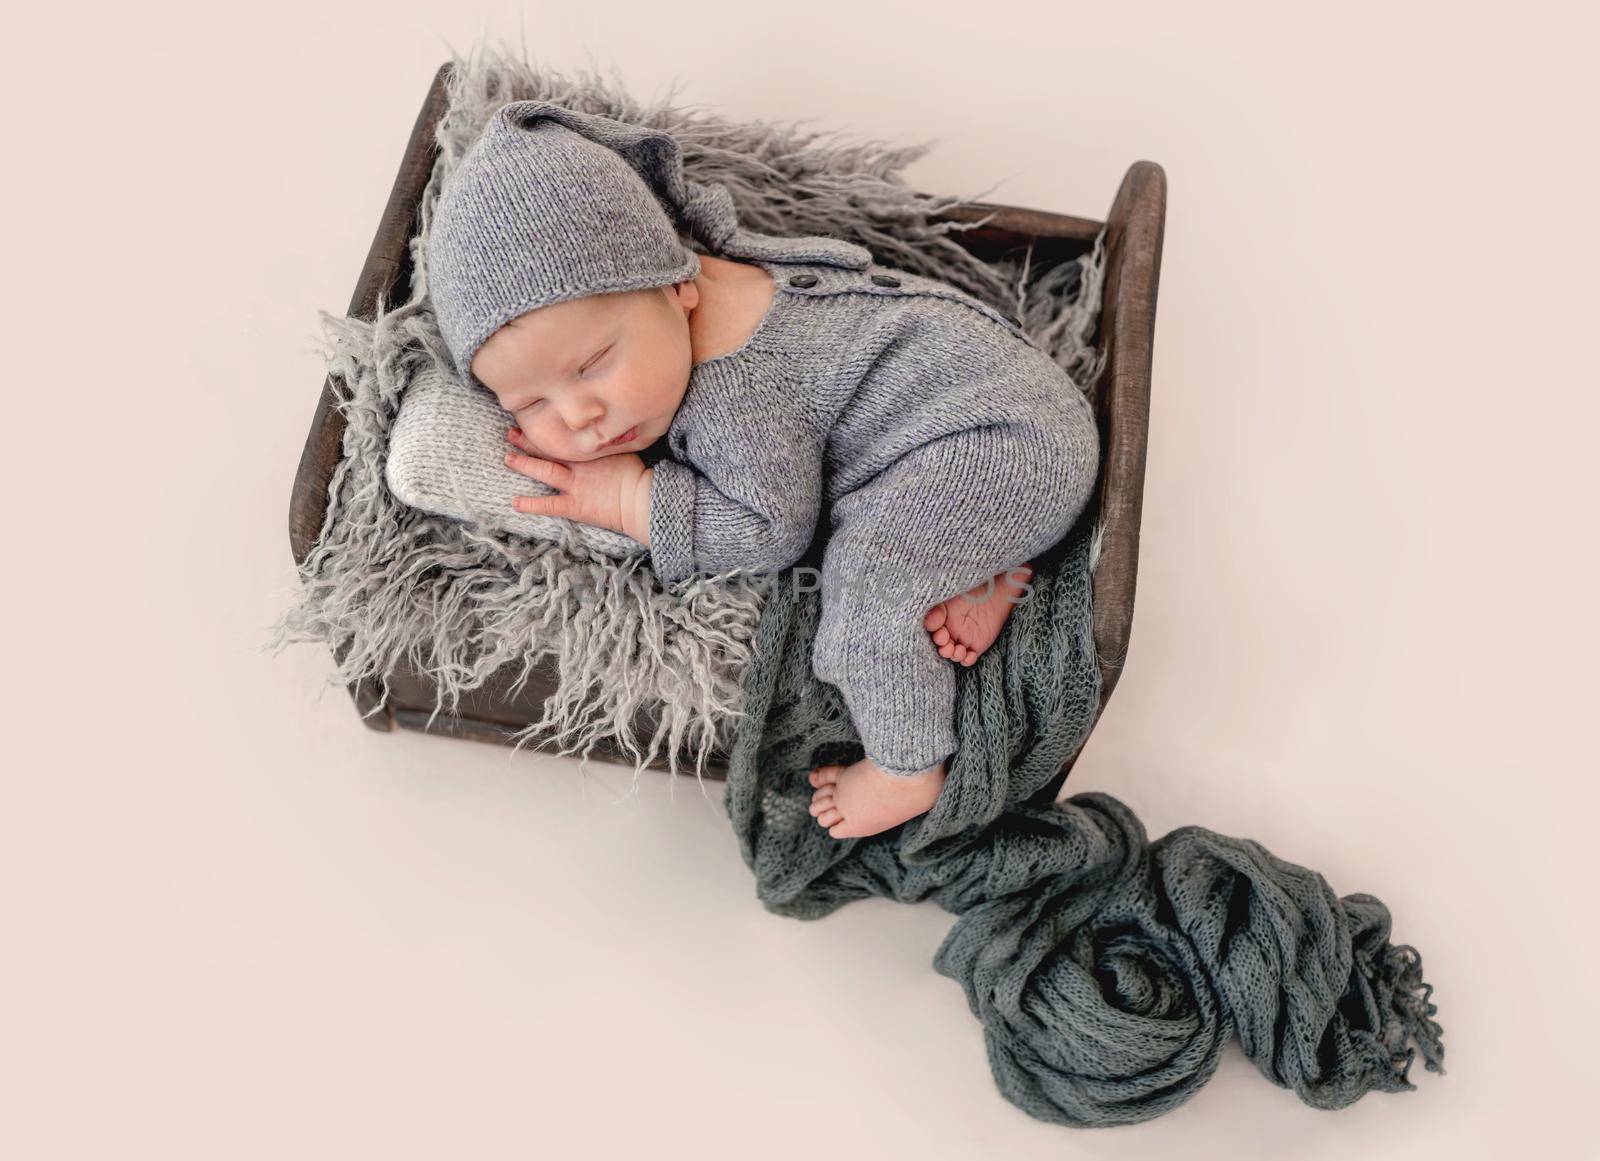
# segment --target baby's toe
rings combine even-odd
[[[933,635],[934,644],[942,646],[951,642],[951,635],[946,627],[941,626]]]
[[[814,816],[820,815],[825,810],[833,806],[834,802],[834,797],[831,789],[817,790],[808,811]]]
[[[838,808],[830,805],[830,807],[817,816],[817,822],[824,827],[831,827],[843,821],[843,814]]]
[[[947,618],[947,609],[943,602],[929,609],[924,619],[924,627],[931,632],[939,629],[945,622]]]
[[[819,788],[827,785],[831,785],[837,782],[839,771],[839,767],[835,765],[826,765],[817,768],[810,772],[809,780],[812,785]]]

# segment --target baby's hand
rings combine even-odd
[[[508,451],[505,458],[507,466],[520,473],[559,489],[556,495],[514,497],[513,506],[521,512],[562,517],[615,530],[627,535],[633,523],[636,491],[646,471],[642,458],[635,453],[619,453],[591,461],[568,462]],[[508,441],[517,442],[512,432],[508,432]]]

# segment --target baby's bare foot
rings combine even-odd
[[[864,758],[848,766],[824,765],[812,771],[808,778],[815,789],[810,812],[833,838],[863,837],[879,833],[929,810],[937,800],[947,777],[945,762],[941,762],[926,773],[910,777],[890,775],[870,760]]]
[[[929,610],[923,621],[941,655],[957,663],[969,666],[997,639],[1019,596],[1032,574],[1031,564],[1024,562],[965,593],[949,599]]]

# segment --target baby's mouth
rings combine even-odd
[[[636,428],[631,428],[616,437],[601,444],[600,448],[606,448],[621,443],[631,441],[636,435]]]

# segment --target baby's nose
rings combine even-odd
[[[594,427],[603,417],[606,409],[597,400],[588,405],[580,405],[572,410],[569,422],[574,431],[581,431]]]

